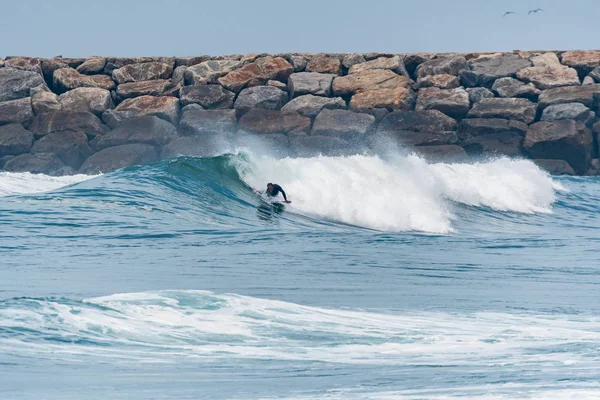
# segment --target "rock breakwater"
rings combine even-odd
[[[600,51],[515,52],[509,53],[437,54],[300,54],[123,58],[105,57],[40,59],[31,57],[8,57],[0,62],[0,167],[7,171],[29,171],[56,175],[105,172],[133,164],[147,163],[179,155],[209,155],[219,139],[242,143],[258,138],[288,155],[301,156],[316,154],[342,154],[372,146],[380,136],[433,160],[454,161],[501,155],[534,159],[540,166],[555,174],[600,175],[599,148],[600,123],[597,115],[600,102]]]

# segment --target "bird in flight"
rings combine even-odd
[[[544,10],[541,8],[537,8],[539,9],[530,10],[528,13],[528,15],[531,15],[533,13],[537,13],[541,11],[543,12]]]
[[[511,14],[515,14],[517,13],[510,11],[506,11],[508,12],[505,12],[502,18],[506,17],[506,16]]]

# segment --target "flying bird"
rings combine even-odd
[[[506,17],[508,15],[512,14],[516,14],[515,12],[509,11],[505,13],[504,14],[502,18]]]
[[[528,13],[528,15],[531,15],[533,13],[537,13],[541,11],[541,12],[545,11],[541,8],[537,8],[539,9],[530,10]]]

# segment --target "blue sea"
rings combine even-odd
[[[600,399],[600,178],[588,177],[551,177],[527,160],[500,158],[465,164],[429,163],[415,155],[282,158],[242,149],[213,157],[174,159],[147,166],[135,166],[98,176],[57,177],[0,172],[0,399]],[[283,207],[273,205],[254,192],[269,182],[279,183],[293,202]]]

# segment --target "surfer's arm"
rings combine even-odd
[[[280,187],[281,188],[279,188],[283,196],[285,201],[287,202],[288,201],[286,195],[285,191]]]

